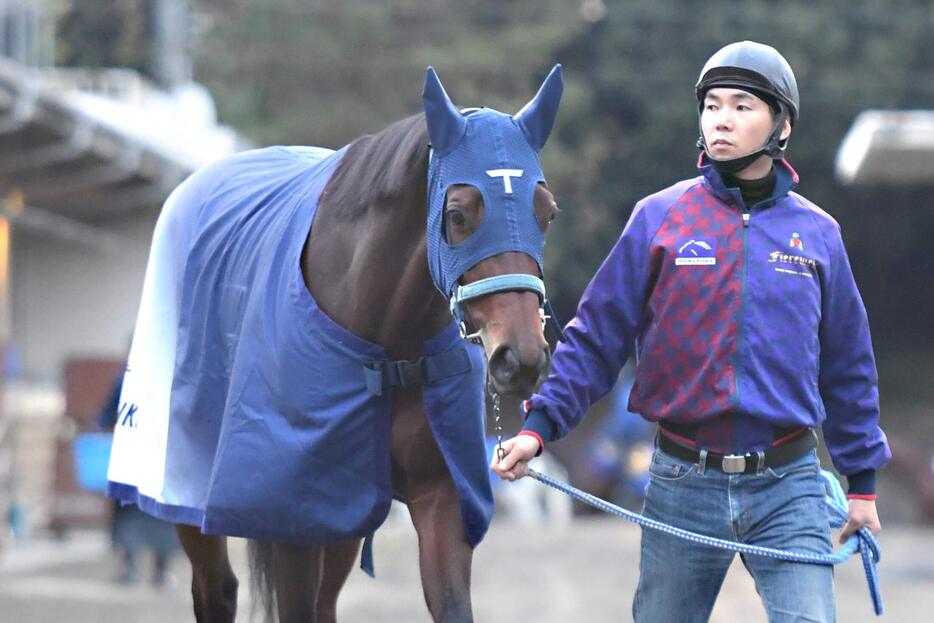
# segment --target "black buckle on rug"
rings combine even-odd
[[[388,362],[384,371],[384,378],[387,384],[405,388],[422,386],[426,380],[426,376],[424,366],[424,356],[413,362],[404,360]]]
[[[362,366],[368,392],[376,397],[382,395],[384,390],[394,387],[408,388],[421,387],[448,378],[469,372],[473,367],[465,345],[460,345],[439,354],[423,356],[413,361],[402,360],[373,362]]]
[[[382,395],[383,391],[391,387],[399,387],[403,388],[420,387],[426,384],[428,380],[428,372],[425,357],[422,357],[414,361],[399,360],[395,361],[375,362],[363,367],[368,391],[373,395]]]

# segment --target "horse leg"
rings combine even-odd
[[[272,545],[276,571],[274,587],[275,589],[279,623],[318,623],[316,616],[317,598],[320,586],[323,557],[323,548],[318,546],[306,546],[289,543],[277,542]]]
[[[361,543],[360,539],[328,546],[324,548],[324,558],[321,583],[317,601],[317,623],[335,623],[337,598],[355,564]]]
[[[393,485],[400,498],[406,500],[419,540],[420,572],[425,599],[434,621],[446,623],[463,623],[472,621],[470,594],[470,574],[473,551],[467,540],[461,517],[459,499],[451,476],[428,422],[420,390],[395,391],[393,402],[393,417],[391,437],[393,472]]]
[[[470,577],[473,551],[467,540],[461,519],[459,499],[450,476],[426,485],[423,490],[409,499],[408,505],[418,536],[421,579],[426,602],[435,621],[441,623],[467,623],[473,621],[470,597]]]
[[[195,616],[197,623],[234,623],[236,613],[238,581],[232,570],[228,557],[226,537],[202,534],[198,527],[178,524],[176,528],[180,542],[191,564],[192,570],[192,592]]]

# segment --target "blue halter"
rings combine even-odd
[[[427,69],[423,100],[432,147],[428,171],[428,207],[427,240],[430,272],[436,288],[450,300],[451,310],[465,338],[477,339],[476,332],[472,330],[464,302],[501,291],[533,291],[539,295],[542,319],[553,318],[542,279],[545,238],[534,213],[533,200],[536,185],[544,180],[538,156],[552,129],[563,88],[561,68],[557,64],[544,81],[537,95],[515,116],[484,108],[459,111],[447,95],[433,68]],[[447,191],[453,184],[468,184],[480,190],[484,204],[484,218],[477,230],[465,241],[452,246],[446,239],[443,216]],[[503,275],[464,285],[458,283],[465,272],[482,260],[506,252],[522,252],[533,258],[538,266],[539,276],[520,274]],[[559,336],[563,339],[560,325],[553,321]]]

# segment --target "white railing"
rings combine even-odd
[[[46,0],[0,0],[0,55],[14,60],[24,65],[33,67],[50,66],[54,59],[54,36],[55,28],[53,16],[46,10]]]
[[[53,67],[35,73],[35,77],[46,87],[59,91],[79,91],[102,96],[130,104],[143,105],[161,92],[153,83],[133,69],[123,68],[71,68]]]

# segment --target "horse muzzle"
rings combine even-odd
[[[508,344],[503,344],[497,347],[489,359],[489,377],[494,389],[498,394],[525,398],[532,394],[544,379],[547,373],[550,357],[550,353],[547,343],[535,348],[519,349]]]

